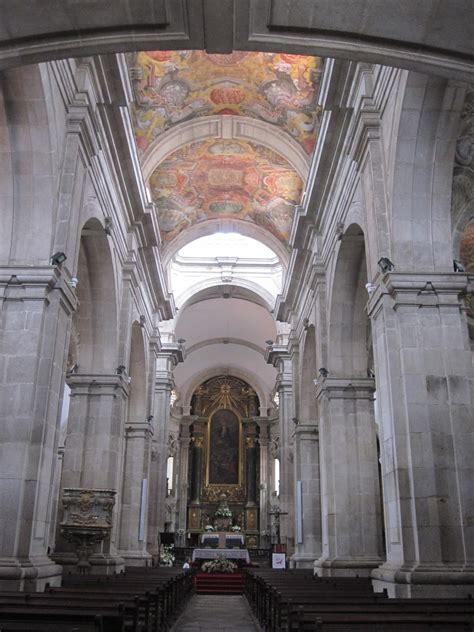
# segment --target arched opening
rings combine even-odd
[[[459,257],[466,272],[472,276],[474,273],[474,221],[471,221],[466,227],[461,236]],[[465,302],[467,310],[467,318],[469,334],[471,343],[472,361],[474,366],[474,294],[472,292],[465,297]]]
[[[350,573],[349,568],[357,568],[357,574],[367,575],[382,562],[382,524],[376,429],[373,398],[375,387],[374,378],[368,375],[369,354],[368,343],[369,320],[364,308],[367,301],[367,270],[364,233],[359,225],[352,223],[343,235],[337,258],[330,295],[330,311],[327,372],[318,376],[318,392],[320,407],[319,441],[321,470],[322,537],[323,549],[317,568],[318,574]],[[338,570],[342,565],[336,560],[346,558],[348,567],[343,571]]]
[[[96,219],[90,219],[84,226],[81,234],[76,276],[79,280],[76,291],[80,305],[73,318],[77,339],[77,372],[88,374],[114,373],[117,366],[117,326],[118,316],[113,265],[108,242],[102,224]]]
[[[220,375],[204,382],[195,390],[192,399],[191,413],[197,416],[191,427],[192,439],[189,455],[189,491],[187,509],[187,527],[193,542],[197,542],[198,533],[208,525],[218,530],[230,530],[231,525],[236,530],[245,532],[248,546],[256,546],[259,535],[259,498],[257,492],[259,481],[259,450],[257,444],[258,432],[259,400],[256,392],[248,383],[231,375]],[[227,514],[219,513],[225,504]]]

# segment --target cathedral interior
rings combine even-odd
[[[396,597],[472,595],[474,580],[474,11],[472,1],[414,3],[388,0],[36,0],[26,3],[0,2],[0,209],[0,590],[38,590],[61,583],[63,571],[78,565],[77,533],[89,527],[92,507],[96,534],[87,556],[93,572],[112,573],[129,566],[146,566],[159,559],[161,543],[171,540],[178,547],[196,547],[207,527],[230,528],[244,536],[248,550],[283,549],[292,568],[309,568],[320,577],[369,576],[375,589]]]

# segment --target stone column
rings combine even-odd
[[[2,492],[0,499],[0,589],[43,590],[46,583],[59,586],[62,570],[48,556],[51,516],[54,499],[53,475],[58,443],[63,384],[71,314],[75,307],[75,297],[60,270],[51,266],[31,267],[12,266],[0,268],[0,299],[1,303],[0,354],[0,481]]]
[[[171,393],[174,386],[172,369],[183,359],[183,353],[180,345],[169,343],[162,346],[161,350],[156,352],[156,363],[153,405],[153,444],[152,449],[155,455],[150,472],[148,536],[147,548],[150,554],[157,556],[159,551],[159,533],[163,531],[166,518],[166,482]]]
[[[62,475],[61,488],[81,488],[119,490],[121,482],[121,471],[123,440],[123,420],[126,400],[128,396],[128,382],[124,374],[75,374],[68,377],[68,384],[71,390],[69,414]],[[110,538],[95,546],[93,555],[90,562],[97,572],[111,572],[123,569],[123,560],[116,553],[117,515],[114,512],[112,532]],[[72,546],[59,537],[54,558],[62,564],[75,564],[76,556]]]
[[[295,492],[295,553],[292,557],[292,563],[299,568],[313,568],[314,561],[321,556],[322,550],[320,479],[319,446],[318,427],[314,424],[298,424],[295,428],[294,434],[295,456],[294,460],[295,468],[295,482],[301,486],[301,513],[299,518],[297,512],[297,501],[298,487]],[[298,533],[298,520],[301,520],[301,533]]]
[[[187,511],[188,489],[189,461],[189,448],[191,440],[190,435],[190,425],[194,419],[190,420],[182,419],[179,441],[179,464],[177,488],[179,491],[177,496],[178,508],[178,529],[187,530]],[[187,542],[182,538],[180,546],[186,546]]]
[[[372,320],[377,387],[377,406],[380,436],[386,534],[387,562],[371,574],[377,589],[387,588],[393,596],[443,595],[458,596],[472,594],[474,579],[474,450],[473,439],[474,402],[471,353],[462,295],[467,286],[467,277],[462,273],[440,274],[417,274],[391,272],[375,279],[377,288],[370,298],[369,313]]]
[[[257,426],[255,422],[246,422],[245,427],[246,464],[246,507],[255,507],[257,498],[256,480],[257,478],[257,438],[256,434]]]
[[[260,429],[259,439],[260,453],[260,518],[259,522],[260,534],[260,547],[266,547],[269,542],[269,537],[261,534],[269,531],[269,526],[268,513],[270,509],[269,504],[269,483],[270,479],[269,456],[269,435],[268,422],[262,421],[260,417],[258,422]]]
[[[125,429],[125,445],[123,467],[123,478],[118,548],[120,556],[125,559],[127,565],[145,566],[152,559],[146,549],[147,535],[148,502],[151,447],[153,432],[149,422],[128,422]]]
[[[193,436],[191,440],[191,479],[190,502],[188,520],[188,528],[193,531],[199,531],[201,528],[201,517],[200,497],[202,485],[204,438],[206,434],[206,420],[201,418],[193,423]]]
[[[293,389],[293,362],[285,347],[274,347],[269,351],[268,360],[278,368],[277,386],[279,397],[280,455],[280,494],[279,503],[281,515],[280,520],[280,535],[281,543],[286,545],[288,554],[293,553],[294,541],[294,481],[293,452],[292,436],[294,412]]]
[[[382,528],[375,421],[374,416],[374,380],[370,378],[328,378],[322,380],[315,391],[320,405],[320,428],[319,432],[321,475],[322,530],[323,537],[321,558],[315,562],[315,572],[320,575],[370,575],[371,570],[382,562]]]

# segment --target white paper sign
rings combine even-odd
[[[286,567],[286,554],[284,553],[272,553],[272,568],[275,569],[285,569]]]

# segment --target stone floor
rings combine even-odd
[[[194,595],[181,615],[172,628],[170,632],[260,632],[261,628],[254,617],[245,597],[238,595]]]

